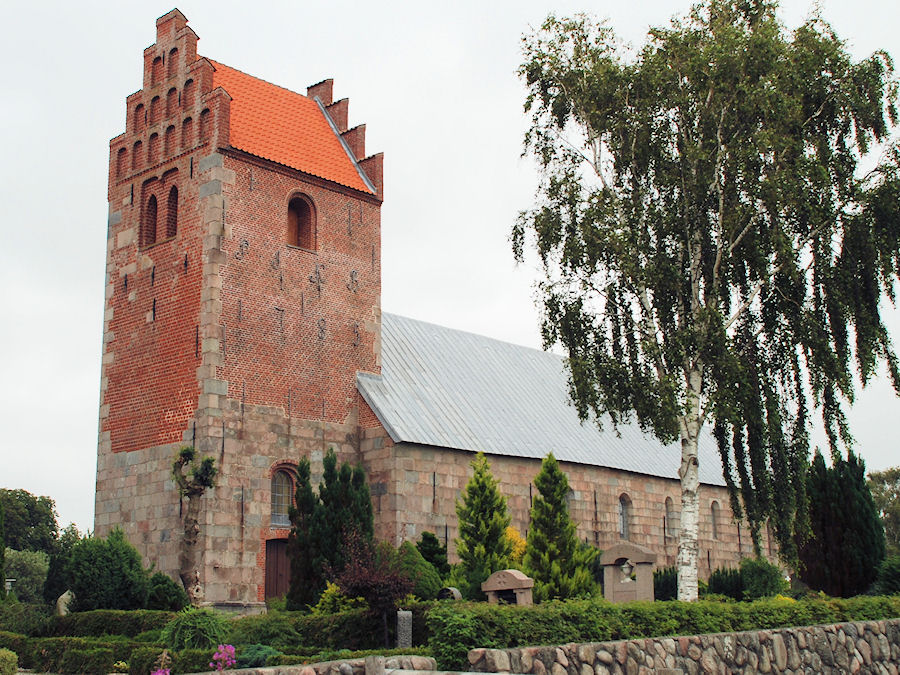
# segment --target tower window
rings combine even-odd
[[[620,494],[618,502],[618,530],[620,538],[628,540],[630,536],[631,525],[630,521],[631,517],[631,501],[627,494]]]
[[[166,98],[166,116],[170,117],[177,111],[178,103],[177,91],[173,86],[168,92]]]
[[[158,56],[152,61],[151,72],[151,86],[156,84],[161,81],[162,75],[162,58]]]
[[[132,169],[135,170],[140,169],[143,163],[143,150],[141,141],[136,141],[133,146],[132,163]]]
[[[135,132],[139,132],[144,129],[146,118],[145,108],[143,104],[138,104],[134,110],[133,129]]]
[[[308,250],[315,250],[316,243],[315,238],[315,219],[313,207],[305,197],[297,196],[290,200],[288,207],[288,230],[287,243],[292,246],[296,246]]]
[[[182,93],[182,108],[187,109],[194,105],[194,96],[195,86],[194,81],[191,79],[185,82]]]
[[[271,526],[276,527],[290,527],[289,510],[291,503],[292,480],[287,471],[279,470],[273,476],[271,484]]]
[[[155,195],[151,195],[148,199],[144,214],[142,226],[143,242],[144,246],[148,246],[154,244],[156,240],[157,219],[158,211],[157,200]]]
[[[159,121],[161,113],[160,102],[160,97],[156,96],[151,99],[149,111],[149,122],[151,125],[156,123]]]
[[[152,166],[159,162],[159,158],[160,142],[159,135],[154,133],[149,137],[148,160],[148,164]]]
[[[169,78],[173,77],[177,73],[178,65],[178,48],[174,48],[170,50],[168,57],[167,69]]]
[[[170,238],[175,236],[177,232],[178,200],[178,191],[176,186],[173,186],[169,192],[167,205],[166,224],[166,237]]]

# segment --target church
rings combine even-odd
[[[366,154],[365,124],[349,125],[349,100],[334,98],[332,80],[323,80],[299,94],[198,54],[198,36],[177,9],[156,20],[156,43],[143,50],[143,87],[126,97],[126,129],[110,141],[109,207],[94,533],[101,536],[120,526],[148,563],[177,579],[183,504],[169,472],[178,447],[188,443],[217,461],[217,485],[204,496],[201,514],[202,579],[206,603],[251,611],[286,591],[289,577],[286,549],[294,469],[300,457],[309,457],[315,482],[321,475],[323,454],[332,447],[341,461],[362,464],[369,479],[377,537],[395,544],[434,532],[454,556],[457,528],[455,503],[471,475],[470,463],[476,452],[485,452],[507,500],[513,526],[525,535],[540,459],[552,450],[570,479],[570,510],[580,538],[603,549],[623,539],[654,549],[661,565],[675,563],[679,518],[678,447],[665,447],[633,425],[615,429],[581,422],[569,401],[564,360],[555,355],[381,311],[381,206],[384,194],[382,153]],[[722,565],[734,565],[752,550],[748,531],[733,520],[715,444],[701,441],[701,576]]]

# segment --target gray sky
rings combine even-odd
[[[518,211],[532,203],[535,169],[519,156],[526,120],[522,110],[524,90],[516,76],[522,33],[538,26],[551,9],[561,16],[587,10],[608,17],[620,36],[639,46],[647,29],[688,8],[688,1],[635,0],[619,4],[531,0],[441,3],[415,2],[204,2],[192,0],[177,4],[200,38],[199,53],[303,94],[307,85],[333,76],[336,98],[350,97],[350,124],[366,123],[368,152],[385,151],[385,202],[382,210],[384,310],[531,346],[540,346],[533,292],[534,268],[514,266],[507,235]],[[0,487],[21,488],[56,499],[61,525],[74,521],[82,530],[92,528],[104,276],[108,140],[124,131],[125,97],[141,87],[142,51],[155,40],[155,19],[173,8],[172,1],[114,2],[4,2],[0,44],[0,195],[2,199],[0,250]],[[881,47],[900,59],[900,8],[895,0],[822,1],[823,12],[858,59]],[[860,395],[850,417],[858,447],[870,470],[900,464],[893,431],[900,416],[900,404],[883,378]],[[787,25],[796,26],[809,12],[812,3],[791,1],[781,11]],[[892,311],[893,335],[900,333],[900,315]]]

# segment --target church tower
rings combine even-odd
[[[292,492],[292,470],[300,456],[310,457],[315,475],[327,448],[334,448],[340,460],[359,461],[361,428],[375,424],[361,413],[356,372],[380,373],[380,206],[383,198],[381,154],[365,156],[365,125],[348,128],[348,99],[333,100],[331,79],[309,87],[305,97],[196,54],[198,38],[177,9],[156,20],[157,41],[143,52],[143,87],[126,98],[126,129],[110,142],[109,209],[95,528],[99,536],[120,525],[148,562],[177,579],[182,504],[169,472],[177,449],[185,443],[214,458],[220,471],[216,487],[205,495],[201,516],[202,579],[207,603],[249,606],[286,591],[287,506]]]

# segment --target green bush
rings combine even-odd
[[[411,542],[405,541],[400,545],[399,550],[400,570],[414,583],[413,594],[423,600],[435,600],[442,586],[440,577],[434,566],[428,562]]]
[[[878,577],[876,587],[880,594],[889,595],[893,595],[900,594],[900,555],[886,557],[879,568]]]
[[[174,654],[171,670],[172,675],[177,675],[187,673],[196,673],[207,672],[210,670],[209,663],[211,662],[215,647],[207,649],[183,649]]]
[[[52,618],[49,607],[42,604],[26,604],[7,600],[6,602],[0,603],[0,630],[31,636],[44,636],[48,634]]]
[[[149,578],[149,588],[147,604],[147,609],[155,610],[179,611],[188,606],[189,602],[188,596],[182,585],[174,581],[167,575],[161,572],[156,572]]]
[[[268,658],[282,655],[282,652],[268,645],[258,644],[250,644],[238,650],[236,668],[245,668],[266,667]]]
[[[708,593],[723,595],[739,601],[744,599],[744,586],[741,569],[731,568],[718,568],[710,574],[708,582]]]
[[[138,647],[133,650],[128,661],[129,667],[129,675],[148,675],[156,669],[156,665],[163,648],[159,647]]]
[[[26,550],[21,551],[5,548],[5,576],[16,580],[12,589],[16,597],[21,603],[43,603],[43,589],[49,565],[49,558],[45,552]]]
[[[113,650],[104,648],[83,649],[74,649],[65,653],[60,660],[59,672],[66,675],[70,674],[75,675],[83,674],[96,675],[105,675],[113,671],[114,655]]]
[[[95,610],[83,612],[77,612],[61,617],[52,617],[47,635],[62,636],[98,636],[107,635],[113,630],[115,634],[130,637],[135,637],[147,631],[160,630],[178,614],[174,612],[154,610]],[[145,636],[142,641],[147,641]]]
[[[327,581],[325,589],[320,596],[318,601],[311,609],[311,613],[317,615],[324,615],[337,613],[367,607],[365,600],[359,597],[351,598],[345,595],[341,590],[337,584]]]
[[[231,621],[226,639],[229,644],[238,645],[266,644],[274,646],[293,645],[301,643],[301,636],[294,627],[295,621],[290,613],[270,612],[270,613],[237,618]]]
[[[653,574],[654,588],[654,598],[658,601],[662,601],[673,600],[677,598],[677,569],[673,565],[655,570]]]
[[[66,570],[75,599],[73,605],[74,611],[84,611],[98,609],[141,609],[146,606],[149,584],[147,574],[142,565],[140,554],[127,540],[121,529],[114,529],[107,538],[84,538],[73,546]]]
[[[108,650],[111,655],[109,665],[116,661],[129,661],[132,651],[141,645],[122,636],[112,638],[72,637],[34,638],[29,640],[26,653],[27,662],[19,665],[33,669],[38,672],[89,672],[78,669],[88,666],[79,666],[77,661],[63,662],[66,655],[74,651],[91,652],[98,650]],[[107,657],[97,652],[98,663]],[[85,658],[92,659],[94,655],[87,655]],[[111,672],[111,668],[103,672]]]
[[[162,631],[162,642],[170,649],[177,650],[213,648],[225,641],[229,627],[228,618],[210,609],[189,608],[179,613],[165,625]]]
[[[26,657],[28,651],[29,639],[26,635],[4,631],[0,631],[0,649],[6,649],[15,653],[20,657],[22,667],[25,667]]]
[[[771,597],[786,592],[789,585],[780,568],[762,558],[743,558],[740,563],[740,574],[744,592],[744,598],[751,600],[766,597]]]
[[[18,658],[16,653],[8,649],[0,648],[0,675],[15,675],[18,669]]]

